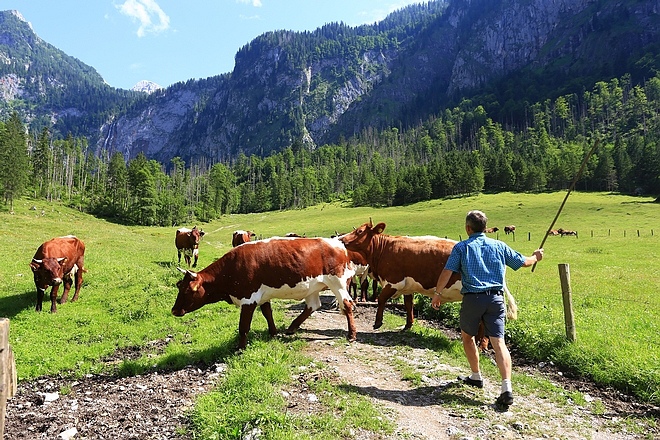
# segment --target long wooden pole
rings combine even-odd
[[[556,222],[566,202],[568,197],[574,188],[577,182],[581,176],[588,160],[597,147],[599,143],[599,139],[596,139],[591,149],[588,153],[584,158],[580,168],[578,172],[575,176],[571,185],[563,201],[560,206],[558,211],[548,229],[539,247],[539,248],[543,248],[545,242]],[[533,272],[536,266],[535,262],[531,270]]]

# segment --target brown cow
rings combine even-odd
[[[483,231],[486,233],[494,233],[500,230],[499,229],[498,227],[491,227],[493,228],[488,228]]]
[[[42,244],[37,250],[30,264],[34,277],[37,295],[36,311],[42,311],[42,306],[45,290],[51,285],[51,313],[55,313],[57,296],[60,284],[64,281],[64,291],[59,301],[62,305],[68,300],[68,294],[75,279],[75,291],[72,301],[77,301],[80,289],[83,283],[85,245],[82,241],[74,236],[67,236],[54,238]]]
[[[241,308],[238,349],[245,349],[254,311],[258,305],[268,323],[269,334],[273,336],[278,332],[273,320],[270,302],[273,298],[304,300],[307,306],[286,331],[293,334],[307,318],[321,306],[320,292],[329,289],[334,293],[340,308],[347,318],[349,341],[356,341],[356,329],[353,317],[353,303],[347,291],[347,281],[356,273],[345,248],[338,240],[319,238],[272,238],[248,243],[233,248],[209,266],[198,272],[186,271],[183,279],[177,283],[179,292],[171,314],[182,316],[207,304],[223,301],[235,304]]]
[[[191,267],[196,267],[198,259],[199,247],[199,243],[205,234],[203,230],[197,228],[195,225],[192,230],[187,228],[181,228],[176,231],[175,244],[177,248],[178,258],[178,264],[180,264],[182,252],[186,263],[190,268],[191,262],[191,257],[194,257],[194,261]]]
[[[241,230],[233,231],[232,240],[232,248],[251,241],[251,238],[256,236],[255,232]]]
[[[379,281],[383,289],[378,298],[378,306],[374,330],[382,326],[384,308],[389,298],[403,296],[407,315],[405,329],[410,329],[414,322],[413,305],[413,293],[417,292],[429,297],[434,295],[437,282],[451,251],[457,241],[430,236],[417,237],[401,236],[390,236],[382,233],[385,228],[385,223],[380,223],[375,226],[370,223],[364,224],[352,232],[339,237],[348,250],[358,252],[363,255]],[[460,274],[455,273],[448,283],[449,287],[440,292],[441,297],[445,298],[445,302],[462,301]],[[505,288],[511,316],[516,313],[515,300]]]
[[[509,226],[505,226],[504,229],[505,234],[507,235],[510,233],[515,233],[516,226],[514,225],[507,225]]]
[[[452,240],[429,236],[423,237],[391,236],[382,234],[386,224],[380,223],[373,228],[370,222],[339,238],[348,250],[358,252],[363,255],[383,289],[378,298],[378,306],[374,328],[381,328],[385,305],[390,298],[404,295],[404,302],[407,313],[406,329],[410,328],[414,321],[412,293],[416,292],[432,297],[440,274],[451,251],[456,242]],[[460,294],[461,285],[460,274],[455,274],[447,285],[451,286],[440,293],[452,301],[458,301],[462,298]]]

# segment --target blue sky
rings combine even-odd
[[[96,69],[109,85],[130,90],[139,80],[149,80],[165,87],[180,81],[207,77],[230,72],[234,65],[234,56],[238,49],[264,32],[283,29],[296,31],[313,30],[327,23],[341,21],[352,26],[380,21],[388,14],[407,5],[421,2],[417,0],[0,0],[0,10],[18,10],[31,25],[36,34],[50,44]]]

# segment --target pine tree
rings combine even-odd
[[[50,135],[48,127],[44,127],[32,151],[32,183],[34,186],[34,191],[35,197],[38,196],[49,198],[50,174],[50,166],[52,159],[52,153],[50,147]]]
[[[27,148],[27,135],[24,126],[17,113],[13,112],[9,119],[4,125],[4,129],[0,134],[0,184],[2,187],[5,204],[10,203],[10,212],[13,212],[14,203],[14,199],[21,196],[27,184],[29,172],[29,160]]]

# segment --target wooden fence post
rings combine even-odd
[[[570,272],[568,264],[560,264],[558,265],[561,284],[564,311],[566,335],[569,341],[574,342],[576,339],[576,332],[572,306],[572,295],[570,283]]]
[[[9,320],[5,318],[0,318],[0,439],[4,439],[4,432],[6,408],[7,400],[13,397],[16,391],[17,382],[15,364],[13,353],[9,344]]]

